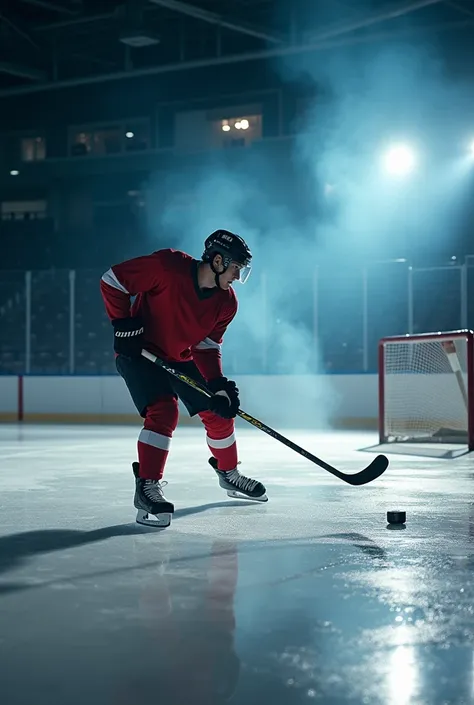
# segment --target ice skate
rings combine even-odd
[[[174,505],[166,499],[163,493],[163,487],[168,483],[157,480],[144,479],[139,477],[139,463],[135,461],[132,465],[136,484],[134,503],[137,513],[136,519],[137,523],[158,528],[166,528],[170,526],[172,515],[174,512]]]
[[[232,498],[254,500],[252,501],[264,502],[268,501],[265,486],[260,482],[247,477],[239,472],[237,468],[230,471],[221,471],[217,469],[217,461],[214,457],[210,457],[209,462],[218,475],[220,487],[227,491],[227,495]]]

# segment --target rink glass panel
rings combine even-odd
[[[413,269],[413,328],[412,333],[421,333],[435,331],[457,330],[467,325],[462,319],[462,267],[454,265],[440,268]]]
[[[31,373],[40,374],[51,372],[58,374],[64,374],[70,371],[69,357],[70,349],[70,293],[69,272],[65,270],[46,270],[42,271],[33,271],[31,277],[31,360],[30,369]]]
[[[21,374],[25,372],[27,366],[26,361],[26,324],[27,302],[27,279],[25,271],[0,271],[0,278],[0,374]]]
[[[409,331],[410,314],[409,309],[409,269],[405,262],[384,262],[367,268],[367,340],[368,360],[367,371],[375,371],[377,367],[377,353],[379,340],[389,334],[393,335],[404,334]]]
[[[74,332],[74,365],[76,373],[85,374],[107,374],[116,372],[113,345],[113,331],[110,321],[106,315],[104,303],[100,291],[100,282],[103,270],[77,270],[75,279]]]
[[[327,372],[353,372],[362,370],[364,361],[364,271],[360,268],[355,269],[347,266],[339,268],[321,268],[318,273],[317,284],[317,337],[319,352],[321,360],[321,370]]]
[[[469,260],[467,264],[416,269],[404,261],[369,263],[316,263],[312,271],[306,266],[301,274],[289,264],[284,272],[256,265],[245,286],[235,285],[239,301],[238,314],[226,333],[223,354],[225,372],[229,375],[258,374],[292,374],[377,372],[377,343],[380,338],[401,334],[474,327],[474,264]],[[16,271],[0,272],[0,320],[3,334],[0,341],[0,374],[115,374],[112,333],[100,293],[101,269],[78,269],[74,270]]]

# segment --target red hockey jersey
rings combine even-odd
[[[198,262],[186,253],[171,249],[164,249],[145,256],[135,258],[113,266],[102,276],[101,291],[110,320],[136,315],[141,317],[144,324],[145,348],[168,361],[187,361],[193,359],[206,379],[211,379],[222,375],[221,346],[224,333],[237,312],[237,299],[233,289],[199,289],[197,276]],[[130,297],[136,297],[132,305]]]

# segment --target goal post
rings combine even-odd
[[[474,450],[474,333],[470,330],[451,331],[386,337],[379,340],[378,356],[379,378],[379,443],[456,443],[468,445],[469,450]]]

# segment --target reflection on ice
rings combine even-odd
[[[401,645],[394,648],[389,658],[389,662],[387,679],[388,683],[389,705],[409,705],[416,691],[418,674],[417,663],[413,646],[405,645]],[[397,632],[401,631],[404,627],[398,627]]]
[[[195,702],[217,705],[267,702],[273,705],[298,705],[311,701],[332,705],[411,705],[415,703],[470,702],[474,699],[474,621],[472,461],[468,456],[452,460],[392,458],[389,470],[375,484],[361,488],[349,488],[261,434],[238,430],[242,457],[258,464],[258,475],[267,487],[269,502],[265,505],[234,502],[222,494],[207,466],[207,450],[199,431],[179,429],[167,477],[176,512],[171,527],[160,533],[136,525],[130,464],[135,449],[136,429],[24,427],[20,433],[0,425],[0,441],[9,444],[0,471],[0,701],[13,705],[53,705],[129,705],[157,699],[171,705]],[[303,431],[290,434],[295,441],[351,472],[361,466],[361,449],[375,442],[369,434],[313,434]],[[407,509],[409,520],[403,532],[386,531],[386,509],[395,506]]]

